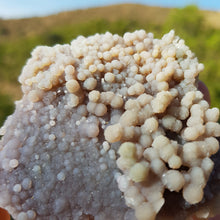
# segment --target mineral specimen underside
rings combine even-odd
[[[122,37],[108,33],[91,36],[87,38],[81,36],[72,41],[70,45],[56,45],[52,47],[39,46],[35,49],[19,77],[23,92],[23,98],[17,102],[14,114],[9,116],[1,130],[0,151],[0,206],[8,210],[14,218],[19,220],[40,219],[91,219],[100,220],[109,219],[142,220],[165,219],[171,217],[175,219],[185,219],[193,213],[200,217],[208,217],[216,212],[219,199],[219,152],[219,143],[215,137],[220,136],[219,113],[217,108],[209,108],[209,104],[204,100],[201,92],[197,90],[198,73],[203,70],[203,66],[179,37],[175,36],[174,31],[164,35],[162,39],[154,39],[152,34],[141,30],[131,33],[127,33]]]

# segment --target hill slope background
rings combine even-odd
[[[220,12],[201,11],[195,6],[191,6],[181,9],[174,9],[155,7],[133,4],[123,4],[121,5],[115,5],[104,7],[64,12],[46,17],[42,17],[14,20],[0,20],[0,125],[2,124],[6,116],[13,111],[13,101],[21,98],[20,86],[16,80],[21,71],[22,67],[25,63],[34,47],[38,45],[50,45],[68,43],[73,39],[79,35],[87,36],[96,33],[103,33],[108,31],[122,35],[128,31],[133,31],[136,29],[144,29],[148,32],[153,32],[156,37],[160,37],[171,29],[175,30],[177,35],[185,39],[186,43],[197,56],[200,62],[205,63],[205,71],[199,76],[208,86],[211,93],[212,101],[212,105],[220,107],[220,90],[219,86],[220,74],[220,63],[217,62],[220,60]]]

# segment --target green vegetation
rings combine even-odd
[[[205,21],[205,15],[195,6],[188,6],[182,9],[175,9],[167,11],[163,15],[160,22],[156,21],[152,16],[146,20],[139,15],[137,9],[137,4],[135,7],[137,19],[129,13],[110,19],[107,14],[94,17],[86,20],[81,18],[78,22],[69,19],[69,22],[56,22],[51,25],[38,27],[42,30],[36,33],[36,22],[40,20],[33,17],[33,28],[31,24],[32,19],[24,20],[24,29],[15,22],[15,26],[11,28],[13,22],[9,21],[2,22],[0,19],[0,84],[9,83],[12,87],[17,84],[17,78],[21,71],[22,67],[30,56],[30,53],[35,46],[40,45],[50,45],[68,43],[73,39],[79,35],[87,36],[97,33],[103,33],[108,31],[122,35],[128,31],[133,31],[136,29],[144,29],[148,32],[153,32],[156,37],[160,37],[171,29],[174,29],[181,38],[185,39],[186,43],[199,59],[199,61],[205,64],[205,70],[199,77],[208,85],[212,99],[212,106],[220,107],[220,89],[219,85],[220,75],[220,50],[220,30],[211,25],[207,25]],[[0,88],[0,127],[6,116],[12,112],[14,96],[10,97],[6,96],[9,92]],[[13,32],[16,28],[20,30],[17,35]],[[41,23],[45,20],[50,17],[42,18]],[[57,17],[53,15],[53,20]],[[157,10],[163,11],[161,8]],[[29,30],[25,30],[28,26]],[[58,14],[57,21],[59,21]]]
[[[0,122],[3,122],[8,115],[12,114],[12,113],[14,109],[14,107],[12,101],[10,97],[6,95],[4,95],[0,93]]]

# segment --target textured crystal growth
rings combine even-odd
[[[69,44],[51,47],[39,46],[32,52],[32,56],[22,70],[19,81],[22,85],[23,96],[21,100],[16,102],[16,108],[14,114],[8,117],[4,125],[0,130],[2,137],[0,141],[0,206],[6,208],[16,220],[49,219],[95,219],[154,220],[166,202],[165,190],[178,193],[189,206],[201,202],[204,198],[204,189],[214,166],[211,156],[218,152],[219,146],[216,136],[220,136],[220,126],[217,122],[220,111],[216,108],[210,109],[202,94],[197,88],[198,74],[203,70],[203,66],[182,40],[171,31],[160,39],[155,39],[152,33],[146,33],[143,29],[132,33],[125,33],[123,37],[109,33],[93,35],[87,38],[80,36]]]

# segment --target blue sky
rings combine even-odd
[[[43,16],[56,13],[63,11],[88,8],[92,7],[103,6],[111,4],[126,3],[136,3],[150,5],[165,7],[183,7],[190,4],[194,4],[198,5],[198,7],[202,9],[220,11],[220,0],[56,0],[0,0],[0,18],[8,19],[9,18],[20,18],[38,16]]]

